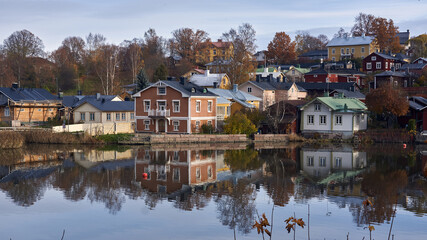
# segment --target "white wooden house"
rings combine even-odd
[[[301,131],[303,135],[317,133],[323,134],[340,135],[344,138],[351,138],[354,132],[367,129],[367,108],[365,104],[358,99],[335,97],[318,97],[301,107]]]

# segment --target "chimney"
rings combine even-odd
[[[205,70],[205,76],[209,76],[210,72],[210,70]]]
[[[184,77],[180,77],[180,83],[181,85],[185,85],[186,78]]]
[[[18,89],[18,83],[14,82],[16,83],[12,83],[12,89],[16,89],[14,90]]]
[[[168,76],[167,79],[167,80],[171,81],[169,80],[172,80],[172,77],[170,76]]]
[[[81,96],[82,94],[82,90],[78,90],[77,93],[78,96]]]
[[[238,88],[238,84],[233,84],[233,92],[236,93]]]
[[[58,92],[58,98],[61,99],[63,98],[63,92]]]
[[[222,39],[218,39],[218,42],[222,42]],[[409,30],[408,29],[408,31],[409,31]]]
[[[96,100],[99,100],[101,96],[101,94],[100,93],[96,93]]]
[[[213,82],[213,88],[217,88],[218,82]]]
[[[256,82],[260,82],[260,75],[258,74],[256,74]]]
[[[265,67],[264,70],[265,73],[269,72],[268,71],[268,67]]]

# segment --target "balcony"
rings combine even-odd
[[[149,117],[158,118],[165,118],[170,117],[170,110],[149,110],[148,115]]]

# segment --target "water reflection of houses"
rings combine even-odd
[[[114,150],[106,150],[102,151],[98,149],[87,149],[85,150],[74,150],[73,155],[73,160],[81,166],[87,169],[93,168],[97,166],[102,166],[111,168],[117,165],[117,167],[124,167],[123,164],[126,160],[128,166],[133,166],[135,151],[134,149],[124,149],[120,151]]]
[[[303,147],[301,150],[301,168],[305,174],[311,177],[316,180],[320,180],[325,178],[329,176],[333,173],[344,171],[349,174],[351,173],[347,171],[358,170],[362,169],[366,166],[367,160],[366,152],[360,152],[354,149],[350,146],[342,146],[338,147],[333,147],[318,149],[317,148]]]
[[[217,181],[217,161],[223,159],[223,155],[222,151],[212,150],[159,150],[139,149],[136,161],[136,182],[140,183],[143,188],[147,189],[151,192],[156,192],[169,195],[181,190],[186,190],[196,186],[204,186]],[[145,172],[146,177],[142,176]],[[227,168],[223,166],[221,168]]]

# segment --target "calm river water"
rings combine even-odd
[[[390,239],[427,239],[427,150],[421,146],[377,145],[364,148],[344,145],[313,146],[303,145],[271,145],[211,144],[173,146],[88,148],[84,147],[32,145],[25,149],[0,152],[0,239],[61,239],[63,234],[65,239],[263,239],[252,227],[256,219],[264,213],[273,226],[272,233],[273,239],[293,239],[294,232],[288,234],[284,220],[292,216],[302,219],[306,224],[304,228],[296,228],[295,239],[306,239],[369,239],[369,225],[373,226],[372,239],[387,239],[392,225]],[[372,207],[363,205],[365,198],[374,202]]]

